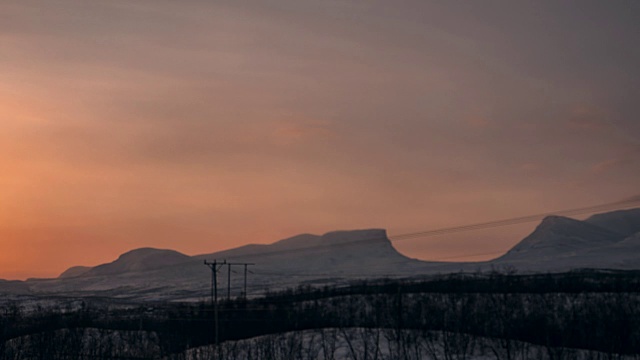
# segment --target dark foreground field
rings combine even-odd
[[[126,304],[85,299],[67,299],[63,305],[29,306],[21,302],[8,302],[3,305],[0,321],[0,359],[146,359],[169,358],[274,359],[507,359],[640,358],[640,272],[582,271],[555,275],[480,274],[450,275],[421,280],[381,280],[355,283],[350,287],[324,288],[303,287],[258,298],[220,301],[218,311],[219,346],[215,346],[215,311],[210,303],[188,304],[160,303]]]

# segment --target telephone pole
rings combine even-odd
[[[227,286],[228,284],[227,293],[227,300],[230,301],[231,299],[231,263],[228,263],[227,266],[228,279]]]
[[[228,297],[230,300],[230,280],[231,266],[244,266],[244,291],[242,295],[246,300],[247,292],[247,278],[248,266],[252,265],[256,265],[253,263],[228,263],[227,262],[229,275],[228,280]]]
[[[255,265],[253,264],[245,263],[244,266],[244,285],[243,298],[246,299],[247,297],[247,267],[250,265]]]
[[[214,337],[215,345],[217,346],[219,342],[218,327],[218,312],[217,289],[217,274],[220,269],[223,265],[227,263],[226,260],[219,262],[215,259],[213,262],[209,262],[206,260],[204,260],[204,264],[210,268],[212,272],[211,285],[211,300],[214,307]]]

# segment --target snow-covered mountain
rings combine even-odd
[[[282,240],[270,245],[252,245],[216,253],[196,256],[195,259],[225,259],[235,262],[241,261],[259,264],[280,271],[287,271],[294,275],[317,273],[330,274],[366,273],[377,274],[382,274],[390,269],[401,270],[408,264],[422,264],[422,261],[411,259],[397,252],[388,238],[385,230],[379,229],[340,231],[331,232],[321,236],[305,234]]]
[[[204,260],[226,261],[237,264],[249,263],[247,275],[247,290],[251,295],[270,290],[304,284],[334,284],[360,278],[405,277],[454,272],[514,268],[522,272],[553,272],[585,268],[640,269],[640,208],[595,215],[583,221],[553,215],[544,219],[533,232],[502,256],[491,261],[468,263],[446,262],[427,262],[409,258],[396,251],[384,230],[376,229],[332,232],[322,235],[302,234],[267,245],[248,245],[215,253],[190,256],[171,250],[145,248],[133,250],[122,255],[113,262],[93,267],[72,267],[55,279],[35,279],[24,282],[0,282],[0,292],[39,294],[61,294],[75,296],[101,296],[134,299],[203,300],[210,293],[211,269],[204,266]],[[218,274],[222,295],[237,295],[244,290],[244,268],[240,265],[223,265]]]
[[[630,209],[594,215],[583,221],[576,220],[559,216],[550,216],[544,219],[533,232],[505,254],[490,262],[493,264],[512,267],[522,271],[564,271],[580,268],[640,269],[640,243],[636,240],[640,233],[640,209]]]
[[[626,237],[634,234],[640,232],[640,208],[636,208],[634,209],[622,210],[599,214],[594,215],[585,220],[585,222],[604,228],[622,235]]]
[[[100,265],[90,269],[80,275],[83,276],[92,276],[113,275],[134,272],[139,272],[157,269],[178,264],[189,262],[191,257],[173,250],[169,250],[149,248],[139,248],[123,254],[116,260],[110,263]]]
[[[531,234],[520,242],[498,260],[507,261],[519,260],[540,262],[549,259],[554,259],[560,256],[564,257],[573,255],[587,249],[605,246],[614,244],[622,240],[624,236],[587,222],[560,216],[549,216],[544,219]]]
[[[378,229],[330,232],[321,236],[305,234],[282,240],[269,245],[249,245],[216,253],[188,256],[175,251],[146,248],[133,250],[122,255],[113,262],[90,268],[74,266],[55,279],[36,279],[25,282],[32,293],[57,293],[142,299],[202,299],[210,293],[211,270],[203,265],[205,260],[232,263],[251,263],[248,273],[248,291],[255,293],[307,283],[332,283],[357,278],[392,276],[411,276],[419,269],[428,267],[433,264],[409,258],[397,252],[388,238],[385,230]],[[235,296],[244,290],[244,268],[238,265],[228,266],[224,264],[219,273],[221,287],[225,287],[232,277],[232,292]]]

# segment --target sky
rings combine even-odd
[[[640,46],[640,1],[513,1],[199,0],[169,1],[1,0],[0,5],[0,278],[53,277],[72,265],[95,265],[114,260],[119,254],[138,247],[171,248],[190,255],[208,253],[251,243],[269,243],[304,232],[318,234],[341,229],[386,228],[389,236],[611,202],[640,194]],[[429,260],[505,251],[533,230],[535,223],[400,242],[395,246],[407,256]]]

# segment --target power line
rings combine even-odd
[[[438,229],[411,233],[406,233],[387,237],[392,242],[421,238],[458,232],[478,230],[512,225],[536,221],[540,220],[547,216],[556,215],[576,215],[628,208],[632,205],[640,203],[640,195],[625,200],[585,207],[561,210],[487,222]],[[239,259],[254,257],[263,257],[325,249],[333,249],[367,243],[376,243],[386,238],[377,236],[375,237],[329,244],[323,244],[292,249],[277,250],[233,256],[226,255],[230,258]],[[316,277],[321,276],[334,277],[343,275],[354,276],[360,276],[359,274],[349,273],[348,268],[343,266],[339,269],[345,273],[298,273],[294,274],[286,273],[261,272],[262,275],[289,277]],[[502,254],[504,251],[465,254],[432,259],[427,261],[437,262],[444,260],[467,258],[471,257]],[[385,274],[381,276],[403,276],[407,273],[399,273],[397,274]],[[369,276],[372,274],[368,273],[361,276]],[[397,261],[398,264],[404,263]]]
[[[227,263],[226,263],[228,267],[228,284],[227,299],[231,298],[231,279],[230,275],[232,271],[230,266],[243,266],[244,268],[244,273],[243,288],[244,290],[242,294],[242,297],[246,298],[247,296],[247,282],[248,266],[252,266],[256,264],[254,263],[237,263],[229,262]]]
[[[211,286],[211,296],[215,311],[214,328],[214,338],[216,346],[217,346],[219,342],[218,317],[218,311],[217,288],[217,274],[221,267],[226,263],[226,259],[219,263],[216,259],[212,262],[208,262],[207,260],[204,260],[204,264],[210,268],[212,273]]]
[[[436,261],[447,260],[465,258],[481,256],[495,255],[504,253],[504,251],[495,251],[493,252],[487,252],[481,253],[467,254],[454,256],[450,256],[437,258],[430,260],[425,260],[428,261]]]
[[[624,200],[585,207],[561,210],[550,212],[480,223],[417,232],[394,235],[387,238],[392,242],[441,235],[452,233],[485,229],[507,226],[542,220],[545,216],[560,215],[567,216],[614,210],[626,208],[632,205],[640,203],[640,195],[638,195]],[[331,244],[323,244],[297,248],[266,251],[246,254],[242,254],[237,256],[227,255],[236,259],[240,259],[271,256],[294,253],[305,252],[312,250],[331,249],[342,247],[347,247],[365,243],[375,242],[384,239],[378,236],[373,238],[368,238]],[[455,257],[457,258],[475,256],[476,254],[462,255]],[[432,260],[440,260],[451,259],[452,257]]]
[[[626,200],[586,207],[562,210],[506,219],[460,226],[439,229],[419,232],[396,235],[390,237],[390,241],[399,241],[409,239],[433,236],[451,233],[505,226],[537,221],[549,216],[556,215],[568,216],[566,215],[577,215],[615,209],[640,202],[640,195]]]

